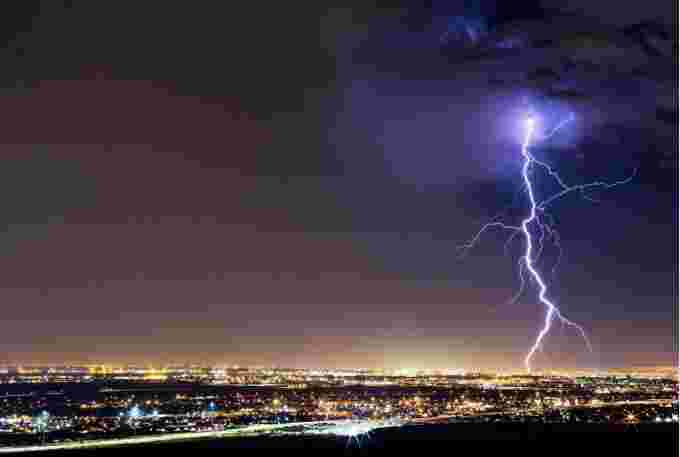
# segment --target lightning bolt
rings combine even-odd
[[[506,253],[510,245],[518,236],[523,236],[525,243],[524,253],[518,260],[520,286],[517,293],[511,298],[510,303],[516,302],[524,293],[527,279],[533,280],[538,289],[538,299],[544,306],[546,311],[543,325],[526,355],[524,361],[527,372],[531,373],[531,362],[536,352],[542,348],[542,344],[551,329],[553,321],[557,319],[562,325],[574,328],[583,339],[589,351],[593,352],[592,345],[583,327],[566,318],[555,303],[548,296],[548,287],[536,265],[543,251],[545,244],[549,239],[558,250],[558,258],[552,270],[553,278],[562,255],[561,240],[551,215],[545,209],[555,201],[573,192],[579,192],[582,198],[592,201],[597,201],[588,195],[587,191],[597,188],[607,189],[630,182],[637,173],[637,169],[626,179],[610,183],[600,181],[584,184],[568,185],[550,165],[543,161],[537,159],[530,153],[530,148],[535,139],[540,142],[549,139],[556,134],[565,126],[576,119],[572,113],[568,118],[562,121],[548,133],[539,137],[536,133],[536,121],[531,117],[526,120],[526,130],[521,148],[523,189],[529,198],[529,214],[517,226],[498,221],[496,217],[482,227],[470,241],[459,247],[465,254],[477,244],[483,234],[489,230],[495,228],[513,232],[504,244]],[[537,200],[532,179],[532,173],[534,166],[542,169],[560,186],[560,191],[542,200]],[[534,232],[538,233],[537,240]]]

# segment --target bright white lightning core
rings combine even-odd
[[[539,287],[539,299],[547,308],[544,326],[538,335],[533,346],[528,353],[525,359],[525,366],[529,372],[531,369],[531,359],[540,346],[543,339],[550,329],[553,318],[557,317],[564,323],[574,327],[580,332],[592,353],[592,347],[583,328],[564,317],[553,303],[546,297],[547,287],[539,273],[534,266],[534,259],[532,258],[533,248],[533,241],[529,225],[538,219],[537,212],[537,204],[534,195],[533,187],[529,175],[530,167],[535,162],[529,151],[529,148],[535,127],[535,122],[533,118],[527,119],[527,131],[522,147],[522,154],[525,160],[522,170],[523,179],[525,184],[531,205],[529,217],[523,220],[521,226],[523,232],[526,240],[526,249],[524,257],[525,266]]]
[[[538,287],[538,299],[546,308],[544,324],[527,354],[524,361],[527,371],[531,373],[531,363],[535,353],[539,350],[555,319],[577,330],[592,353],[593,349],[584,329],[564,316],[555,303],[547,297],[548,287],[536,265],[537,261],[541,256],[546,238],[551,239],[562,255],[559,235],[552,225],[552,218],[545,211],[548,205],[565,195],[578,190],[585,199],[592,200],[585,192],[593,187],[609,188],[630,182],[636,174],[637,170],[625,180],[608,183],[598,181],[590,183],[570,186],[546,163],[536,159],[530,152],[530,147],[535,138],[536,128],[536,120],[530,117],[526,121],[526,130],[521,149],[523,160],[522,172],[523,186],[527,193],[530,205],[529,214],[518,227],[493,220],[482,227],[471,241],[460,247],[466,251],[471,249],[487,229],[495,227],[513,231],[505,246],[518,235],[522,234],[526,242],[523,256],[519,259],[520,289],[510,302],[514,303],[521,295],[525,287],[524,272],[528,272],[530,277]],[[541,201],[537,201],[531,177],[531,172],[534,165],[541,167],[548,175],[554,179],[562,190]],[[542,137],[543,140],[548,139],[576,118],[573,115],[561,122],[550,132]],[[536,240],[532,230],[536,231],[540,234]]]

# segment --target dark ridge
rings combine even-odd
[[[677,455],[678,431],[674,424],[617,425],[603,424],[488,424],[465,424],[410,426],[394,429],[375,430],[371,435],[354,439],[332,436],[266,436],[191,440],[166,443],[144,444],[131,446],[31,453],[25,455],[62,456],[119,455],[123,453],[135,455],[166,455],[173,454],[224,455],[225,451],[236,450],[290,451],[298,455],[318,455],[320,451],[327,455],[371,455],[375,452],[393,455],[446,455],[442,450],[455,448],[471,449],[473,455],[545,455],[551,444],[568,441],[587,444],[589,452],[574,453],[577,455],[642,455],[652,442],[657,455]]]

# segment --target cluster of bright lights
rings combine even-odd
[[[493,227],[513,232],[506,242],[506,248],[519,234],[525,238],[525,252],[519,259],[520,288],[510,303],[514,303],[523,294],[525,287],[525,276],[527,272],[538,288],[538,299],[546,308],[544,324],[527,354],[524,361],[527,371],[531,373],[531,362],[535,353],[539,350],[555,319],[561,323],[577,330],[584,340],[588,348],[592,352],[592,346],[583,328],[565,317],[554,302],[547,297],[548,286],[536,266],[536,262],[541,256],[545,242],[549,240],[558,248],[561,257],[560,237],[553,224],[552,218],[546,211],[547,207],[556,200],[573,192],[579,192],[583,198],[594,200],[586,193],[593,188],[610,188],[630,182],[638,171],[623,180],[610,183],[599,181],[584,184],[568,185],[550,165],[534,157],[529,149],[535,141],[546,141],[575,119],[573,114],[562,121],[548,133],[538,138],[536,134],[537,122],[534,117],[526,118],[525,133],[521,149],[523,161],[522,169],[523,187],[529,199],[529,215],[517,226],[493,220],[482,227],[472,239],[461,247],[464,253],[476,245],[483,233]],[[537,200],[531,174],[533,166],[541,167],[560,186],[560,191],[542,200]],[[532,234],[532,230],[538,230],[538,239]]]
[[[35,420],[35,424],[38,429],[42,430],[46,430],[49,422],[49,414],[47,411],[43,411]]]
[[[355,437],[360,435],[369,434],[375,427],[374,425],[368,422],[349,422],[351,423],[338,425],[328,430],[328,433],[334,434],[340,436]]]
[[[344,424],[339,424],[326,430],[325,433],[347,438],[347,445],[353,442],[355,442],[357,446],[361,446],[362,439],[370,439],[370,432],[377,428],[376,424],[366,421],[354,421]]]
[[[371,438],[371,432],[375,430],[393,427],[399,427],[405,424],[402,420],[394,418],[392,419],[375,421],[371,420],[349,420],[345,422],[333,422],[331,426],[325,426],[315,431],[307,431],[310,433],[339,436],[347,438],[347,446],[354,442],[357,446],[361,446],[363,440],[367,440]]]

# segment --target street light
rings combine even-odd
[[[48,426],[49,417],[49,413],[47,411],[43,411],[39,417],[37,418],[36,422],[38,426],[38,429],[42,434],[41,442],[44,446],[46,439],[46,434]]]
[[[140,408],[136,405],[130,410],[129,415],[131,419],[135,419],[141,416],[142,414]],[[130,422],[133,429],[133,432],[136,436],[136,426],[135,422],[131,421]]]

